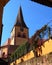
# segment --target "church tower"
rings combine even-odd
[[[14,26],[11,32],[11,45],[18,45],[18,46],[25,42],[26,40],[27,42],[29,37],[28,28],[25,23],[23,17],[22,10],[20,6],[18,14],[15,25]]]
[[[3,10],[4,7],[8,1],[9,0],[0,0],[0,44],[1,46],[1,42],[2,30],[3,25],[2,22]]]

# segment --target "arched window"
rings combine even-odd
[[[5,56],[5,52],[3,52],[2,55],[3,59]]]
[[[21,37],[21,35],[19,31],[17,37]]]
[[[22,36],[24,38],[26,38],[26,34],[24,32]]]

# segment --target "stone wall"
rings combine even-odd
[[[33,58],[27,61],[19,63],[18,65],[52,65],[52,54],[50,54],[48,55],[36,58]]]

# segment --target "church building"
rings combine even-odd
[[[29,36],[28,30],[29,30],[24,21],[22,11],[21,7],[20,6],[19,10],[16,20],[15,24],[11,32],[11,45],[18,45],[18,46],[22,44],[24,42],[28,40]]]
[[[42,44],[37,45],[37,41],[35,40],[36,37],[38,39],[38,35],[39,35],[40,31],[37,31],[36,34],[31,37],[31,38],[29,38],[29,29],[26,24],[25,24],[24,17],[23,17],[23,12],[22,11],[21,5],[19,9],[18,14],[14,25],[11,32],[11,37],[7,39],[7,41],[4,43],[4,45],[0,47],[0,50],[1,50],[1,56],[0,57],[4,60],[6,60],[8,63],[10,59],[10,57],[13,54],[15,55],[15,51],[22,45],[25,44],[25,42],[31,43],[29,44],[29,47],[28,50],[27,50],[27,46],[25,50],[27,50],[28,52],[27,53],[25,52],[26,54],[23,56],[17,59],[17,56],[16,59],[14,58],[17,61],[17,64],[21,62],[21,59],[23,59],[23,61],[26,61],[36,56],[36,55],[41,56],[49,53],[52,52],[52,39],[47,40]],[[4,0],[4,3],[2,3],[2,0],[1,0],[1,2],[0,2],[0,41],[1,41],[1,35],[2,35],[2,27],[3,25],[2,25],[2,14],[3,14],[3,8],[8,1],[8,0],[5,1],[5,0]],[[36,47],[36,49],[34,48],[34,50],[33,50],[33,47],[32,47],[33,45],[32,44],[33,44],[33,42],[36,42],[34,45],[38,46],[38,47]],[[38,41],[38,43],[40,43],[44,41],[44,39],[41,39]],[[14,64],[14,61],[13,62],[12,61],[10,65],[13,65]],[[36,51],[37,54],[35,55],[34,50]],[[24,50],[25,46],[22,51]],[[31,49],[29,50],[29,48]],[[41,30],[42,33],[42,30]],[[28,46],[28,44],[27,45]],[[44,46],[43,45],[44,44]],[[40,50],[42,50],[40,51]],[[19,54],[21,54],[19,53]],[[2,3],[2,4],[1,3]],[[35,40],[35,41],[34,40]],[[50,45],[51,45],[51,46]],[[44,47],[45,46],[45,47]],[[50,47],[50,48],[49,48]],[[48,49],[47,49],[48,48]],[[21,49],[20,49],[21,50]],[[49,50],[50,49],[50,50]],[[28,50],[29,50],[29,51]],[[13,60],[13,59],[12,59]]]
[[[11,32],[11,38],[7,38],[9,39],[3,44],[5,45],[1,46],[1,52],[2,50],[1,54],[2,56],[1,57],[5,59],[7,59],[16,49],[17,48],[22,44],[27,41],[28,41],[29,37],[29,32],[28,34],[29,30],[24,21],[22,12],[22,8],[20,6],[19,10],[16,20],[15,24]]]

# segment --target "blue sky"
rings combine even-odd
[[[3,45],[5,41],[9,38],[10,38],[10,33],[15,23],[16,19],[16,17],[18,14],[19,7],[21,6],[22,8],[24,20],[26,24],[29,28],[29,37],[31,37],[36,31],[37,30],[39,29],[44,25],[51,20],[52,20],[52,8],[45,6],[39,4],[31,1],[29,0],[10,0],[4,8],[3,15],[3,26],[4,24],[3,28],[2,39],[2,43],[1,41],[2,45]]]

